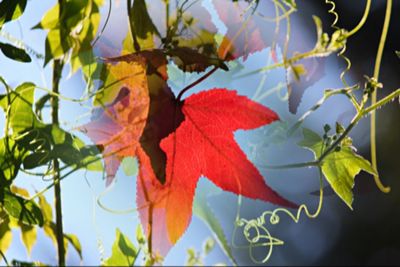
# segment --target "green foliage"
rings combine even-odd
[[[4,0],[0,2],[0,30],[3,25],[3,24],[12,20],[14,20],[20,17],[24,11],[27,3],[27,0]]]
[[[34,201],[26,199],[20,196],[16,195],[9,191],[5,190],[4,193],[4,197],[2,200],[2,205],[5,212],[12,217],[16,219],[24,224],[29,225],[37,225],[42,226],[44,222],[43,216],[41,210]]]
[[[355,149],[353,148],[351,139],[348,137],[341,142],[340,147],[325,157],[321,164],[322,171],[329,184],[339,197],[352,209],[353,196],[352,189],[354,186],[354,180],[356,175],[362,170],[363,170],[371,174],[377,175],[377,173],[368,161],[355,153]],[[326,142],[316,133],[308,129],[303,130],[304,139],[298,144],[301,146],[309,149],[314,153],[316,160],[320,157],[326,148],[327,146]],[[343,132],[343,127],[339,126],[337,128],[339,132]]]
[[[49,31],[45,43],[45,66],[51,59],[62,59],[71,49],[71,70],[74,74],[81,67],[87,79],[94,74],[97,68],[97,63],[95,62],[90,42],[94,39],[100,22],[99,6],[103,4],[103,0],[67,0],[55,5],[45,14],[40,23],[38,23],[33,29],[43,29]]]
[[[0,42],[0,49],[3,53],[6,56],[11,59],[22,62],[31,62],[31,60],[30,56],[26,53],[24,49],[19,48],[9,44],[3,43]]]
[[[11,90],[7,95],[3,95],[0,100],[0,105],[3,109],[7,116],[7,121],[14,133],[18,133],[23,131],[29,128],[33,128],[42,126],[43,124],[38,120],[33,112],[32,108],[34,96],[35,86],[33,83],[26,82],[18,86],[15,90]]]
[[[116,238],[112,247],[112,252],[111,256],[104,261],[102,265],[105,266],[130,266],[134,265],[139,254],[139,251],[129,239],[118,229],[116,229]]]

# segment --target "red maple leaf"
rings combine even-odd
[[[280,196],[268,186],[255,166],[251,163],[235,141],[233,131],[240,129],[253,129],[270,123],[278,119],[277,114],[260,104],[254,102],[243,96],[238,96],[236,92],[223,89],[215,89],[192,95],[180,105],[185,118],[175,131],[161,141],[160,146],[165,153],[167,159],[165,183],[162,185],[156,177],[151,167],[149,156],[139,147],[138,154],[140,165],[140,170],[137,182],[137,203],[142,223],[145,228],[153,248],[153,253],[166,254],[171,246],[182,236],[189,224],[192,216],[192,204],[198,179],[203,175],[224,190],[251,198],[258,199],[285,206],[294,207],[296,206]]]

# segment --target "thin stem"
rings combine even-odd
[[[62,199],[61,195],[60,174],[60,169],[59,162],[56,157],[53,161],[53,174],[54,192],[55,202],[56,224],[56,235],[58,255],[58,260],[59,266],[65,266],[65,255],[64,238],[62,216]],[[63,62],[62,59],[55,59],[53,64],[52,91],[55,95],[59,94],[59,85],[61,78],[63,66]],[[51,117],[53,125],[58,126],[59,124],[59,98],[56,96],[52,96],[51,101]],[[58,0],[59,8],[59,17],[61,20],[63,12],[64,0]],[[61,28],[61,31],[64,31],[64,28]]]
[[[8,260],[7,259],[3,252],[0,250],[0,254],[4,261],[7,267],[8,266],[9,266]]]
[[[236,79],[243,78],[252,75],[257,74],[261,72],[266,72],[280,67],[284,67],[288,65],[288,64],[292,64],[298,61],[309,57],[318,56],[318,53],[315,52],[315,49],[311,50],[303,53],[297,54],[291,58],[287,59],[282,62],[280,62],[267,66],[249,72],[235,77],[233,78]]]
[[[350,37],[351,36],[356,33],[362,28],[366,21],[370,11],[371,2],[372,2],[371,0],[367,0],[366,6],[365,7],[363,16],[357,26],[351,30],[351,31],[346,34],[346,38]]]
[[[54,159],[53,162],[54,177],[53,175],[54,183],[55,204],[56,218],[56,235],[58,251],[59,266],[65,266],[65,257],[64,236],[63,232],[62,211],[61,189],[60,180],[60,168],[58,159]],[[52,87],[55,94],[59,94],[59,83],[61,78],[61,74],[63,66],[62,60],[54,60],[53,73]],[[53,125],[59,125],[59,118],[58,114],[59,106],[59,102],[58,98],[53,96],[51,100],[51,106],[52,110],[51,113],[52,121]]]
[[[309,161],[311,162],[298,163],[282,165],[258,165],[259,167],[269,169],[286,169],[301,168],[305,167],[318,166],[319,164],[319,162],[317,161]]]
[[[376,57],[373,77],[378,81],[379,79],[379,75],[381,64],[382,57],[387,35],[390,22],[391,13],[392,5],[392,0],[387,0],[387,3],[385,16],[384,23],[382,31],[378,49]],[[371,120],[370,118],[371,126],[370,132],[371,154],[371,161],[372,165],[375,170],[377,169],[376,141],[376,112],[374,109],[371,113]],[[381,191],[386,193],[390,191],[390,187],[385,187],[380,180],[379,176],[374,175],[374,179],[377,186]],[[377,92],[375,89],[372,94],[371,102],[371,106],[376,105],[377,99]]]
[[[365,115],[376,110],[377,109],[393,100],[397,97],[400,96],[400,88],[388,95],[384,98],[380,100],[374,104],[363,110],[363,115]]]
[[[177,101],[180,102],[183,95],[186,92],[192,88],[206,79],[214,73],[218,68],[216,65],[215,67],[211,69],[211,70],[195,81],[187,86],[183,89],[181,91],[178,95],[177,97]]]
[[[362,113],[358,113],[353,119],[349,125],[344,131],[339,138],[335,139],[337,140],[325,150],[324,151],[320,157],[319,156],[318,162],[321,163],[326,156],[327,156],[342,142],[345,137],[347,137],[350,132],[362,117]]]

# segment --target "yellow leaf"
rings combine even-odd
[[[31,255],[31,251],[37,240],[37,231],[36,227],[32,226],[24,225],[25,224],[20,224],[21,230],[21,238],[27,250],[29,256]]]

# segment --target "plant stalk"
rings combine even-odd
[[[385,16],[384,23],[382,31],[378,49],[376,57],[373,77],[379,82],[379,75],[381,64],[382,57],[387,35],[390,22],[391,13],[392,5],[392,0],[387,0],[387,3]],[[371,113],[370,126],[370,140],[371,158],[371,162],[374,169],[377,170],[376,142],[376,112],[374,109]],[[387,193],[390,191],[390,187],[385,187],[380,180],[379,176],[374,175],[374,179],[376,184],[381,191]],[[377,101],[377,92],[375,89],[372,94],[371,107],[375,105]]]
[[[54,174],[53,178],[54,182],[55,209],[56,215],[56,234],[58,254],[58,258],[59,266],[65,266],[65,257],[64,236],[63,232],[62,211],[61,187],[60,182],[60,167],[58,159],[53,159],[53,168]],[[58,59],[54,60],[53,73],[52,86],[52,90],[54,94],[59,94],[59,83],[61,78],[61,74],[63,66],[62,60]],[[59,123],[59,117],[58,113],[59,109],[59,101],[57,96],[52,96],[51,101],[51,109],[52,124],[58,127]]]

